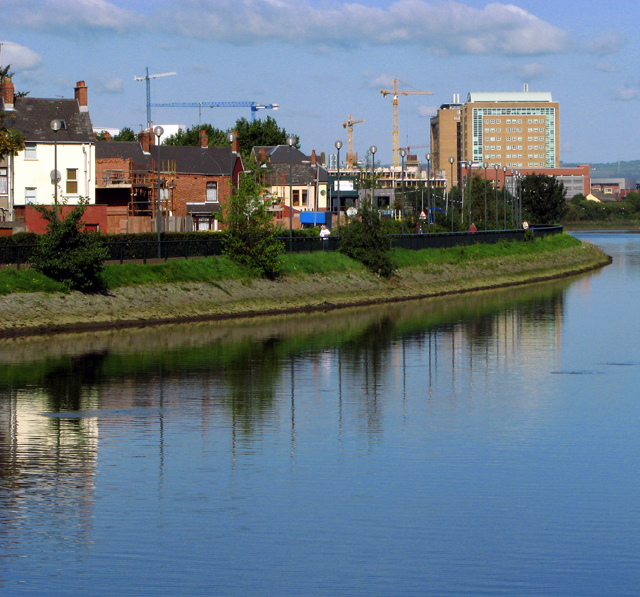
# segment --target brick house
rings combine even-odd
[[[147,130],[140,133],[138,142],[122,142],[105,141],[96,143],[97,195],[101,203],[106,203],[110,214],[110,231],[155,231],[155,220],[159,205],[162,213],[164,225],[170,230],[217,230],[219,225],[218,215],[230,196],[231,180],[235,184],[243,167],[237,142],[231,147],[208,147],[206,134],[201,134],[200,146],[155,146],[155,136]],[[160,172],[160,189],[158,189],[158,167]]]

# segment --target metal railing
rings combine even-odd
[[[417,250],[429,248],[443,248],[480,243],[492,244],[501,241],[522,241],[526,232],[521,229],[512,230],[419,234],[391,235],[392,248],[403,248],[411,250]],[[176,259],[185,259],[221,255],[223,247],[222,238],[199,240],[195,239],[175,240],[165,240],[160,242],[161,260]],[[105,242],[109,255],[106,261],[118,263],[158,261],[158,241]],[[286,253],[306,253],[322,251],[335,251],[339,248],[340,237],[336,235],[324,240],[317,237],[285,237],[280,239],[284,244]],[[0,245],[0,265],[13,265],[19,269],[28,262],[35,245]],[[534,237],[542,237],[563,232],[563,226],[534,226],[532,230]]]

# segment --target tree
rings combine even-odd
[[[15,156],[25,148],[25,140],[22,134],[16,130],[10,127],[8,121],[11,117],[4,112],[0,113],[0,160],[8,156]],[[10,78],[15,74],[9,71],[11,64],[5,67],[0,69],[0,83],[4,82],[6,78]],[[25,97],[29,92],[17,92],[15,97]]]
[[[84,224],[80,221],[88,205],[87,198],[81,198],[79,204],[73,208],[66,218],[60,219],[59,208],[37,205],[33,206],[47,222],[47,232],[38,238],[37,245],[29,261],[34,269],[74,290],[85,292],[102,290],[102,281],[100,277],[104,262],[108,256],[108,251],[97,234],[83,232]]]
[[[242,159],[246,160],[249,156],[253,147],[258,146],[270,146],[283,145],[287,144],[287,139],[289,135],[285,129],[278,127],[276,120],[269,116],[265,120],[259,119],[250,122],[245,118],[241,118],[237,120],[235,126],[229,130],[237,133]],[[300,145],[298,136],[291,135],[295,140],[293,146],[299,149]]]
[[[209,146],[224,146],[228,145],[225,132],[209,124],[203,124],[201,125],[194,125],[186,130],[180,130],[176,133],[167,137],[163,142],[164,145],[181,146],[200,146],[200,133],[203,129],[206,132]]]
[[[563,183],[552,177],[542,174],[529,174],[522,179],[522,206],[526,215],[534,224],[554,224],[563,219],[568,210],[565,198],[566,192]]]
[[[137,137],[135,133],[131,128],[127,127],[123,127],[118,134],[113,137],[113,141],[120,142],[133,142],[137,141]]]
[[[390,256],[391,242],[380,215],[379,211],[373,208],[368,201],[362,201],[359,207],[357,218],[340,228],[340,240],[339,251],[362,263],[372,272],[386,278],[391,278],[395,270],[393,262]]]
[[[274,279],[279,276],[281,269],[280,254],[284,252],[284,243],[278,239],[279,230],[273,223],[272,214],[266,209],[273,203],[260,181],[261,165],[257,160],[252,159],[247,162],[247,170],[241,175],[238,186],[223,211],[223,222],[226,226],[224,233],[224,253],[236,262],[254,269],[267,278]]]

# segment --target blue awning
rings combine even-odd
[[[300,212],[300,220],[301,224],[326,224],[326,212]]]

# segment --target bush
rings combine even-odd
[[[394,273],[395,267],[390,255],[391,245],[390,238],[385,230],[385,226],[378,211],[372,208],[368,202],[362,202],[359,208],[357,218],[340,228],[340,240],[339,251],[362,263],[372,272],[386,278],[390,278]]]
[[[71,290],[89,292],[102,290],[103,286],[100,274],[108,254],[99,235],[83,232],[84,224],[80,221],[86,209],[87,201],[81,198],[80,203],[61,221],[56,208],[49,208],[45,206],[33,206],[47,222],[47,232],[37,238],[37,246],[30,259],[31,266],[48,277],[63,284]]]

